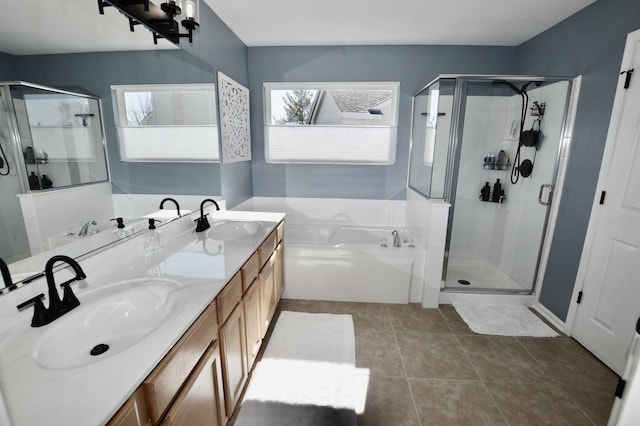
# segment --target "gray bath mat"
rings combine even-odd
[[[464,304],[453,304],[456,310],[472,331],[480,334],[506,336],[551,337],[556,337],[559,335],[555,331],[548,326],[525,306],[517,305],[486,305]]]

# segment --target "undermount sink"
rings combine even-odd
[[[260,222],[248,221],[226,221],[219,223],[214,223],[206,234],[207,238],[226,241],[236,240],[253,236],[257,233],[261,226]]]
[[[61,370],[83,366],[97,362],[125,351],[143,340],[179,312],[185,299],[185,293],[181,284],[172,280],[156,278],[146,278],[118,282],[102,287],[80,297],[81,305],[48,326],[49,330],[41,337],[36,346],[34,356],[35,362],[45,369]]]

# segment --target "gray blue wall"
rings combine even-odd
[[[221,71],[244,86],[248,86],[247,48],[244,44],[218,16],[201,0],[199,17],[200,21],[200,28],[191,45],[187,43],[181,43],[181,48],[214,67],[216,71]],[[228,209],[253,196],[252,181],[251,177],[252,169],[250,162],[220,164],[221,186],[221,192]]]
[[[519,73],[559,76],[583,76],[576,118],[570,157],[566,172],[563,193],[549,259],[541,291],[540,302],[560,319],[565,320],[568,312],[595,191],[618,79],[626,37],[628,33],[640,28],[640,2],[627,0],[600,0],[520,46],[517,51]]]
[[[252,147],[253,165],[253,191],[255,196],[319,197],[384,199],[404,199],[408,167],[410,137],[411,105],[412,97],[427,83],[441,73],[469,73],[510,74],[516,71],[515,48],[508,47],[408,46],[355,46],[351,47],[257,47],[249,48],[249,78],[251,94]],[[387,166],[269,164],[264,162],[263,112],[263,82],[285,82],[286,81],[399,81],[401,90],[400,97],[396,164]]]
[[[16,79],[15,71],[14,56],[1,52],[0,53],[0,81],[7,81]]]

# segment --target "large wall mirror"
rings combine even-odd
[[[25,220],[18,204],[0,203],[0,256],[8,262],[14,283],[43,271],[46,260],[54,253],[62,253],[76,257],[146,228],[140,224],[141,217],[157,209],[163,196],[176,196],[184,208],[190,211],[203,196],[221,196],[220,164],[214,161],[173,161],[169,159],[141,161],[124,161],[121,157],[112,87],[120,85],[215,83],[215,72],[211,66],[163,39],[154,46],[152,33],[142,28],[130,33],[127,20],[113,8],[100,15],[96,3],[83,0],[71,0],[61,3],[43,3],[37,0],[25,0],[7,4],[0,43],[0,81],[23,81],[54,88],[62,92],[79,93],[96,102],[93,108],[87,104],[87,111],[73,113],[72,122],[66,123],[59,132],[86,132],[101,114],[104,135],[96,136],[105,145],[110,176],[107,181],[107,169],[82,169],[83,159],[78,157],[67,163],[65,171],[42,173],[43,169],[61,166],[53,161],[55,147],[45,150],[33,146],[33,164],[24,167],[27,179],[22,182],[0,176],[0,189],[3,201],[6,194],[33,194],[28,179],[32,170],[39,178],[40,190],[47,202],[32,203],[36,222],[43,228],[54,227],[49,219],[55,211],[68,222],[55,224],[58,239],[44,238],[39,249],[30,246],[28,237],[14,236],[15,222]],[[66,107],[59,105],[51,109],[48,102],[29,102],[36,107],[31,112],[41,139],[50,135],[48,143],[55,142],[49,114],[58,114]],[[13,157],[9,154],[12,137],[8,124],[0,128],[0,143],[7,154],[11,166],[16,167],[11,173],[19,172],[16,162],[25,152]],[[80,245],[75,242],[84,225],[95,221],[99,225],[90,225]],[[127,231],[116,228],[117,224],[109,220],[117,216],[124,217]],[[53,183],[42,189],[42,174]],[[46,167],[43,160],[45,152],[49,157]],[[78,156],[89,156],[89,152],[79,152]],[[26,224],[26,234],[34,229]],[[38,97],[33,94],[27,97],[37,101]],[[85,208],[94,208],[88,215]]]

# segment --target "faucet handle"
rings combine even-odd
[[[39,327],[47,324],[51,322],[50,317],[42,301],[44,297],[44,293],[42,293],[18,305],[16,309],[21,310],[28,306],[32,304],[34,305],[34,312],[31,323],[31,327]]]
[[[73,280],[64,283],[59,286],[64,289],[62,303],[67,312],[68,311],[80,305],[80,302],[75,295],[71,287]]]

